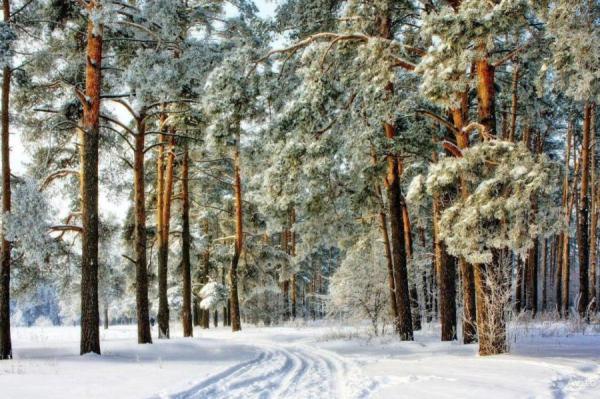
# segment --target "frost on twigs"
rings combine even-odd
[[[380,244],[377,240],[377,230],[373,230],[370,234],[356,242],[347,252],[343,261],[331,279],[330,296],[330,307],[331,311],[344,314],[355,320],[362,320],[366,318],[370,321],[374,334],[378,335],[378,328],[385,320],[389,306],[389,298],[387,285],[387,271],[384,258],[381,254]]]
[[[202,300],[200,304],[201,308],[209,310],[216,309],[226,306],[229,296],[229,291],[227,286],[214,281],[210,281],[201,289],[200,294]]]
[[[21,258],[30,265],[35,265],[40,268],[47,263],[50,256],[57,249],[56,244],[48,234],[50,226],[50,206],[47,200],[40,191],[36,181],[32,179],[26,179],[23,183],[14,185],[12,195],[12,211],[3,216],[3,228],[7,239],[13,242],[14,247],[13,252],[16,258]]]
[[[436,193],[454,195],[454,200],[442,213],[440,223],[440,235],[447,245],[449,253],[455,256],[462,256],[469,262],[475,264],[487,264],[492,262],[492,249],[509,249],[523,257],[537,236],[550,234],[560,227],[559,217],[560,211],[549,203],[550,211],[537,212],[534,200],[541,202],[551,197],[559,186],[557,182],[557,167],[544,155],[535,155],[521,144],[493,140],[476,145],[465,151],[462,158],[445,158],[431,166],[424,185],[417,181],[412,183],[408,197],[409,201],[418,201],[423,199],[423,189],[430,195]],[[457,194],[456,190],[462,178],[467,186],[468,195],[464,198]]]

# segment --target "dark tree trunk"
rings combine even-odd
[[[439,290],[440,320],[441,326],[441,341],[451,341],[457,339],[456,295],[455,280],[456,276],[455,261],[447,254],[445,244],[439,237],[439,222],[441,215],[441,201],[438,194],[433,202],[434,232],[434,256],[436,277]]]
[[[147,242],[145,199],[145,171],[144,167],[145,127],[144,115],[141,115],[137,123],[137,134],[135,138],[134,167],[134,196],[135,218],[136,284],[136,300],[137,334],[139,344],[152,343],[151,330],[149,319],[148,285],[147,256],[146,250]]]
[[[191,272],[190,249],[190,244],[191,238],[189,220],[189,189],[188,185],[189,171],[189,157],[188,146],[186,142],[184,149],[182,168],[182,249],[182,268],[183,290],[182,321],[184,337],[193,337],[192,314],[191,301],[192,297],[191,286]]]
[[[523,274],[524,270],[523,265],[523,260],[519,257],[516,261],[516,265],[515,288],[515,311],[517,314],[521,312],[523,305]]]
[[[525,295],[526,299],[525,303],[526,305],[525,309],[531,312],[533,317],[535,317],[537,310],[538,284],[538,244],[537,240],[534,240],[534,246],[529,250],[526,265],[525,276],[526,286]]]
[[[589,224],[589,208],[589,197],[588,193],[589,185],[589,175],[591,132],[591,118],[592,108],[591,103],[587,102],[584,108],[583,135],[581,150],[581,178],[578,208],[578,218],[577,235],[579,270],[579,292],[578,311],[581,317],[587,316],[589,301],[589,277],[588,273],[589,267],[589,238],[588,234]]]
[[[104,316],[103,320],[104,324],[104,328],[106,331],[109,327],[109,323],[108,308],[108,304],[105,303],[104,308]]]
[[[12,349],[10,325],[10,278],[11,256],[11,244],[2,235],[0,271],[0,359],[12,359]],[[2,128],[1,136],[2,135],[2,206],[3,216],[11,212],[11,187],[10,164],[9,127],[9,105],[11,81],[11,70],[9,66],[4,66],[3,71],[2,100],[1,118]],[[8,24],[10,19],[10,1],[3,0],[3,6],[4,22]]]
[[[82,237],[81,280],[81,337],[80,354],[84,354],[92,352],[100,354],[99,324],[98,284],[98,230],[99,225],[98,206],[98,176],[99,124],[102,78],[101,74],[102,54],[102,25],[96,27],[93,20],[89,17],[87,27],[86,71],[85,93],[83,99],[83,132],[81,136],[80,154],[81,162],[81,215],[83,231]],[[91,10],[97,6],[96,1],[91,1],[87,7]]]
[[[398,170],[399,170],[399,163],[398,158],[392,155],[388,155],[387,159],[388,165],[388,173],[386,179],[386,187],[388,194],[388,199],[390,214],[391,240],[392,256],[394,268],[394,283],[396,300],[398,311],[398,316],[395,323],[396,331],[401,340],[413,340],[413,331],[408,283],[407,262],[407,257],[405,245],[404,228],[402,209],[402,203],[404,200],[401,193]],[[393,139],[395,135],[394,127],[389,124],[384,124],[387,139]]]
[[[403,201],[402,206],[403,223],[405,244],[407,254],[407,258],[410,262],[411,266],[410,273],[411,271],[410,286],[411,315],[413,326],[413,330],[421,330],[421,318],[417,287],[416,282],[417,275],[413,257],[413,251],[412,230],[407,206]]]

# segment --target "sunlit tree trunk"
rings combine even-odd
[[[159,177],[163,181],[162,188],[161,215],[157,216],[161,218],[161,228],[158,257],[159,308],[157,318],[158,318],[159,338],[170,338],[169,323],[169,309],[167,292],[168,286],[168,265],[169,245],[170,223],[171,203],[173,188],[173,178],[175,158],[175,141],[172,131],[168,139],[168,147],[166,153],[167,161],[164,170]],[[162,169],[162,161],[159,161],[161,165],[159,165]]]
[[[81,199],[82,239],[81,278],[81,336],[80,351],[82,355],[91,352],[100,354],[99,322],[98,283],[98,229],[99,225],[98,204],[98,188],[99,124],[102,78],[101,72],[102,64],[102,48],[103,44],[102,35],[103,27],[95,23],[92,19],[88,17],[85,78],[85,93],[81,99],[83,104],[83,132],[80,136],[81,181],[80,190]],[[91,11],[100,6],[94,1],[90,1],[86,7]]]
[[[235,225],[235,241],[234,254],[232,258],[229,274],[230,292],[230,308],[229,317],[231,321],[232,332],[241,330],[240,314],[238,292],[238,281],[237,270],[240,256],[243,249],[243,208],[241,178],[240,139],[240,127],[236,125],[236,139],[233,157],[234,163],[234,181]]]
[[[479,355],[486,355],[498,354],[506,351],[506,328],[504,318],[504,308],[499,304],[487,305],[486,301],[489,297],[486,279],[492,275],[496,275],[501,267],[502,256],[501,251],[493,250],[493,262],[489,265],[474,265],[477,314],[477,324],[479,340]],[[495,89],[494,85],[495,75],[494,67],[489,63],[487,58],[476,61],[477,85],[478,113],[479,121],[485,131],[479,134],[493,136],[496,132],[495,103]]]

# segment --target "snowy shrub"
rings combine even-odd
[[[202,309],[212,310],[221,308],[227,305],[227,302],[229,298],[229,291],[227,286],[223,284],[214,281],[210,281],[201,289],[200,294],[202,298],[200,305]]]
[[[385,323],[387,312],[389,306],[388,302],[389,298],[387,282],[387,272],[385,260],[381,255],[382,250],[375,245],[377,241],[369,234],[350,248],[340,266],[331,278],[330,295],[330,303],[331,311],[342,313],[356,320],[362,320],[366,318],[370,321],[375,335],[379,333],[378,328],[381,323]]]

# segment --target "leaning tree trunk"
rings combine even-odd
[[[145,198],[145,171],[144,167],[145,127],[144,115],[141,115],[137,122],[137,134],[135,138],[134,167],[134,196],[135,218],[136,284],[136,305],[137,327],[138,343],[143,344],[148,343],[152,343],[151,330],[149,319],[148,285],[147,256],[146,248],[147,242],[146,221]]]
[[[0,359],[12,359],[12,348],[10,326],[10,287],[11,245],[5,238],[2,231],[1,244],[0,281]],[[9,104],[11,80],[11,69],[7,64],[3,69],[2,100],[1,119],[2,129],[1,133],[2,137],[1,149],[2,153],[2,203],[3,219],[11,210],[11,190],[10,167],[9,126]],[[3,5],[4,23],[9,23],[10,17],[10,1],[3,0]]]
[[[229,274],[230,292],[230,308],[229,317],[231,321],[232,331],[236,332],[241,330],[240,314],[238,292],[237,269],[243,246],[243,206],[241,180],[240,139],[240,127],[236,126],[236,139],[233,157],[234,161],[234,180],[235,214],[235,243],[234,254],[232,258]]]
[[[102,52],[102,25],[97,25],[90,17],[87,26],[86,72],[85,93],[82,99],[83,105],[83,134],[81,134],[80,156],[81,160],[81,215],[83,231],[82,237],[81,278],[81,336],[80,351],[81,355],[92,352],[100,354],[98,287],[98,227],[99,222],[98,209],[98,188],[99,122],[102,78],[101,74]],[[88,9],[93,10],[97,5],[94,0],[87,4]]]
[[[385,209],[384,198],[380,184],[375,184],[375,190],[376,196],[380,203],[379,222],[384,246],[384,250],[388,272],[388,284],[389,290],[391,311],[394,320],[398,319],[398,310],[396,300],[395,292],[394,271],[393,260],[391,251],[391,247],[388,230],[388,224]],[[375,150],[372,146],[371,151],[371,157],[373,166],[377,164],[377,159]]]
[[[173,132],[170,131],[169,144],[166,156],[167,160],[164,172],[164,184],[162,194],[162,206],[160,218],[161,218],[162,231],[160,235],[161,240],[159,244],[158,257],[159,306],[157,318],[158,318],[159,338],[170,338],[169,323],[169,309],[167,292],[168,284],[168,266],[169,244],[171,203],[173,188],[173,180],[175,157],[174,139]]]
[[[589,277],[588,273],[589,263],[589,248],[588,233],[589,223],[588,219],[589,211],[588,207],[589,201],[588,191],[590,155],[591,131],[591,116],[592,108],[591,103],[587,102],[584,108],[583,134],[581,154],[581,178],[578,208],[577,243],[578,241],[579,279],[579,292],[578,311],[581,317],[587,316],[589,300]]]
[[[189,220],[189,188],[188,184],[189,174],[189,156],[187,142],[184,146],[184,150],[182,168],[182,247],[182,267],[183,289],[183,298],[182,317],[183,333],[184,337],[193,337],[193,332],[191,299],[192,301],[191,284],[191,272],[190,249],[190,244],[191,238]]]

